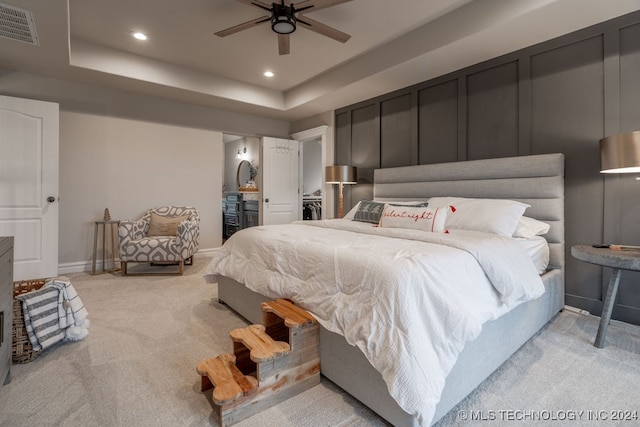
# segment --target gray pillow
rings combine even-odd
[[[357,211],[355,213],[353,220],[356,221],[366,222],[376,224],[378,224],[386,203],[377,202],[368,200],[362,200],[359,204]]]

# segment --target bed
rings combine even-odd
[[[539,155],[381,169],[374,171],[374,199],[390,203],[451,196],[487,199],[507,199],[527,204],[526,216],[547,223],[550,230],[543,236],[548,244],[548,267],[538,276],[542,289],[530,299],[501,311],[498,318],[483,321],[479,333],[466,335],[452,365],[446,369],[444,384],[438,391],[436,402],[426,415],[401,409],[407,407],[405,397],[398,398],[396,390],[387,383],[381,373],[373,367],[374,362],[366,349],[347,343],[347,334],[336,333],[336,328],[321,322],[321,373],[395,426],[415,426],[435,423],[472,391],[563,308],[564,300],[564,156],[560,154]],[[277,293],[287,294],[285,290],[256,292],[242,283],[248,276],[237,274],[235,278],[222,274],[217,268],[222,262],[215,256],[205,277],[218,283],[218,299],[251,322],[261,323],[260,302],[270,299]],[[301,305],[308,304],[312,299],[302,298]],[[251,270],[249,263],[241,269],[246,272]],[[305,307],[313,312],[321,307]],[[265,227],[259,227],[253,232],[260,233]],[[348,220],[333,220],[337,224]],[[526,283],[525,275],[522,271],[522,281]],[[414,247],[423,242],[413,242]],[[295,280],[304,282],[304,277]],[[329,223],[328,229],[335,228]]]

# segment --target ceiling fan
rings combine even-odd
[[[221,38],[256,26],[260,24],[270,22],[272,30],[278,35],[278,47],[280,55],[290,54],[290,41],[289,37],[298,27],[307,29],[340,42],[345,43],[351,36],[334,28],[307,17],[302,13],[315,11],[346,2],[352,0],[305,0],[294,4],[291,0],[283,0],[269,4],[256,0],[237,0],[243,3],[252,5],[269,12],[270,14],[214,33]]]

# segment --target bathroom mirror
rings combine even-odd
[[[256,177],[252,177],[252,166],[250,162],[246,160],[244,160],[239,163],[237,171],[237,182],[238,190],[245,188],[250,181]]]

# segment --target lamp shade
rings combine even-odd
[[[357,184],[357,175],[356,168],[352,166],[344,165],[334,165],[332,166],[327,166],[325,170],[326,181],[327,183],[336,184],[342,183],[343,184]]]
[[[601,173],[640,173],[640,131],[625,133],[613,135],[600,140]]]

